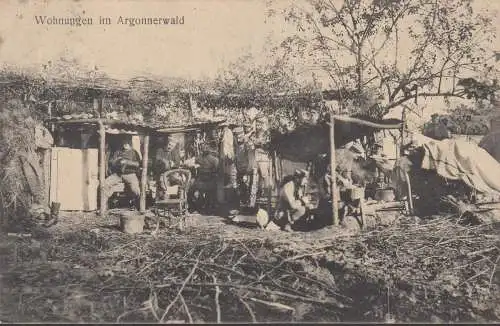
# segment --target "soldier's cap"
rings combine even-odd
[[[364,150],[363,149],[361,145],[362,144],[357,143],[353,143],[350,147],[350,150],[358,154],[362,154]]]
[[[295,175],[300,176],[308,176],[309,174],[309,172],[307,170],[303,169],[296,169],[295,171]]]

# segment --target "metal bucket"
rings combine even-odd
[[[145,216],[143,215],[139,215],[133,214],[135,215],[124,215],[120,216],[120,229],[124,232],[130,234],[140,233],[143,232],[144,228],[145,220]]]
[[[350,199],[354,201],[355,200],[361,199],[364,198],[365,194],[365,188],[361,187],[354,187],[350,189],[349,188]]]
[[[376,191],[375,196],[375,200],[380,201],[391,202],[395,200],[395,194],[393,189],[380,189]]]

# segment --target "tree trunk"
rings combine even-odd
[[[331,175],[332,183],[331,181],[332,211],[332,219],[333,225],[339,225],[338,205],[339,199],[337,196],[336,170],[336,166],[335,137],[335,128],[334,124],[335,122],[334,113],[332,109],[330,119],[330,165]]]
[[[361,44],[360,44],[357,51],[357,88],[358,96],[361,96],[362,92],[363,76],[362,57],[362,48]]]

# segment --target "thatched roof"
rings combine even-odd
[[[128,80],[118,80],[107,77],[62,79],[52,78],[48,81],[41,77],[23,74],[11,73],[0,73],[0,88],[23,89],[32,92],[37,88],[36,97],[45,101],[56,100],[62,97],[78,101],[88,102],[97,97],[128,99],[132,102],[141,102],[137,99],[146,97],[153,102],[163,97],[186,97],[190,95],[200,106],[209,108],[218,107],[242,108],[257,107],[285,107],[310,106],[323,100],[337,100],[351,97],[355,95],[353,91],[324,90],[320,92],[307,90],[291,90],[279,93],[256,91],[231,91],[216,89],[215,84],[209,81],[189,81],[178,78],[138,77]]]

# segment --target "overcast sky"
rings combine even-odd
[[[223,0],[151,1],[110,0],[50,1],[11,1],[1,0],[0,5],[0,35],[3,41],[0,50],[0,61],[24,65],[40,65],[63,55],[79,59],[84,64],[90,66],[96,65],[113,76],[127,78],[144,72],[177,77],[189,77],[212,76],[229,62],[250,51],[256,53],[261,50],[268,36],[273,37],[280,33],[281,27],[275,24],[265,24],[266,10],[265,1]],[[126,17],[167,17],[184,16],[184,25],[156,26],[140,26],[132,27],[115,24],[119,16]],[[94,25],[78,27],[36,25],[34,15],[42,15],[64,17],[79,15],[94,18]],[[111,26],[97,25],[98,16],[108,16],[114,21]]]
[[[125,78],[147,73],[178,77],[190,77],[213,76],[218,70],[245,53],[251,52],[258,55],[265,44],[278,41],[290,32],[290,27],[286,30],[282,20],[266,18],[266,0],[148,0],[81,0],[77,1],[57,0],[36,1],[22,0],[0,0],[0,61],[26,66],[39,66],[49,60],[55,61],[62,56],[78,59],[82,64],[92,68],[94,64],[114,77]],[[139,26],[133,27],[115,24],[119,16],[126,17],[161,17],[184,16],[184,25],[154,26]],[[37,25],[34,16],[45,16],[70,17],[74,16],[93,17],[94,25],[78,27]],[[478,8],[500,9],[500,0],[476,0]],[[98,16],[106,16],[112,19],[113,25],[98,25]],[[500,21],[497,17],[497,27]]]

